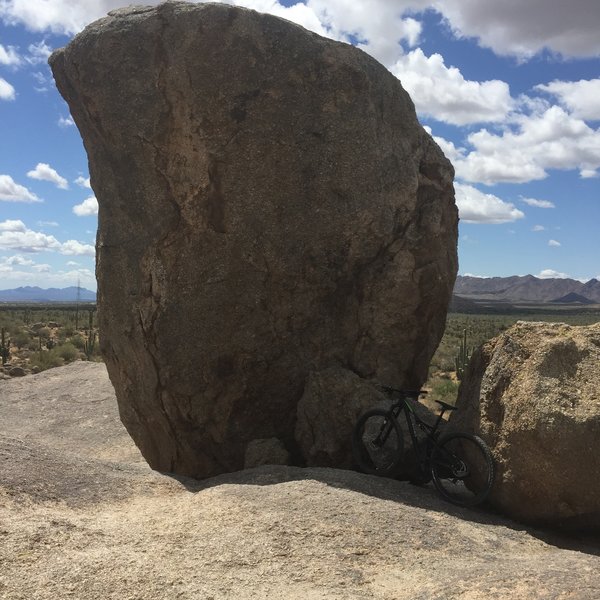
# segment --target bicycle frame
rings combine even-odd
[[[365,412],[354,427],[352,437],[352,450],[357,466],[365,473],[387,477],[398,477],[403,459],[404,445],[409,446],[406,433],[402,433],[401,420],[403,412],[412,444],[414,457],[405,462],[409,480],[416,485],[425,485],[431,481],[439,494],[445,499],[459,506],[474,506],[483,503],[492,489],[494,474],[493,456],[483,440],[472,433],[449,430],[440,426],[446,412],[457,407],[437,399],[440,409],[435,421],[422,418],[417,414],[415,403],[426,390],[403,390],[377,383],[377,388],[386,393],[390,401],[387,408],[380,406]]]
[[[402,394],[396,390],[395,393],[399,399],[390,407],[390,412],[397,421],[401,413],[404,413],[413,446],[418,459],[419,467],[426,468],[433,446],[437,446],[436,440],[439,426],[446,410],[442,407],[441,411],[433,425],[429,425],[420,418],[409,403],[411,401],[418,402],[418,395]],[[422,447],[418,440],[415,425],[425,432],[426,436],[426,442]]]

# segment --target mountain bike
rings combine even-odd
[[[377,408],[368,411],[360,417],[353,430],[352,439],[353,456],[358,467],[362,472],[387,477],[396,477],[402,464],[404,453],[404,436],[398,419],[404,414],[417,460],[417,471],[411,481],[422,485],[432,481],[437,491],[445,500],[460,506],[474,506],[483,502],[490,493],[494,479],[494,464],[490,450],[481,438],[473,434],[457,432],[441,433],[439,427],[446,411],[455,410],[456,406],[437,400],[442,409],[433,425],[428,424],[417,415],[412,403],[418,402],[420,395],[428,393],[423,390],[404,390],[377,384],[394,402],[389,409]],[[425,433],[423,440],[417,437],[416,427]]]

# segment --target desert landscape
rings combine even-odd
[[[0,202],[0,242],[0,600],[340,599],[421,600],[596,599],[600,596],[600,308],[597,242],[599,153],[598,4],[588,0],[551,11],[539,0],[518,8],[490,0],[475,3],[441,2],[284,0],[158,1],[123,8],[117,0],[0,2],[0,105],[5,143],[0,146]]]

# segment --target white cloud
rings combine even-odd
[[[22,58],[18,53],[16,48],[12,46],[5,47],[0,43],[0,64],[8,66],[16,67],[22,64]]]
[[[15,100],[16,96],[16,92],[14,87],[7,81],[0,76],[0,100],[4,100],[9,101]]]
[[[98,204],[97,200],[95,196],[91,196],[83,201],[82,203],[73,207],[72,212],[78,216],[90,216],[98,214]]]
[[[454,143],[441,137],[436,136],[432,136],[434,140],[440,147],[446,157],[453,163],[456,161],[464,159],[466,151],[464,148],[457,148]],[[427,126],[425,129],[429,129]]]
[[[16,266],[31,266],[35,264],[33,260],[26,258],[20,255],[15,255],[2,259],[2,263],[7,265]]]
[[[26,57],[27,62],[33,65],[42,63],[46,64],[49,57],[53,50],[51,47],[46,44],[45,39],[35,44],[30,44],[28,47],[29,54]]]
[[[42,202],[39,198],[25,187],[17,183],[8,175],[0,175],[0,201],[23,202],[27,203],[38,202]]]
[[[548,242],[548,246],[555,247],[560,247],[561,245],[561,243],[559,241],[552,239],[551,238]]]
[[[592,80],[566,81],[556,80],[548,84],[541,84],[536,86],[537,89],[557,97],[559,103],[576,117],[585,120],[600,120],[600,79],[594,79]]]
[[[51,270],[51,266],[48,264],[37,264],[32,267],[32,268],[35,272],[40,273],[49,273]]]
[[[37,224],[38,226],[43,227],[58,227],[59,225],[59,223],[55,221],[38,221]]]
[[[319,19],[312,8],[303,3],[299,3],[289,7],[282,6],[277,0],[221,0],[225,3],[253,9],[258,11],[272,14],[289,20],[321,35],[331,37],[331,35]],[[154,0],[151,4],[157,4]]]
[[[524,213],[516,208],[513,204],[505,202],[494,195],[484,193],[469,185],[459,183],[455,183],[456,201],[459,211],[460,219],[465,222],[472,223],[479,223],[498,224],[515,221],[524,217]]]
[[[425,7],[427,2],[399,0],[374,0],[359,2],[352,0],[307,0],[307,6],[314,11],[315,17],[326,29],[330,37],[346,41],[358,40],[358,46],[388,67],[392,65],[403,52],[401,41],[413,48],[418,42],[422,31],[421,22],[406,13],[407,9]],[[314,31],[319,32],[315,28],[308,27]],[[249,4],[257,4],[250,1]]]
[[[484,129],[472,134],[467,138],[473,149],[465,158],[454,161],[457,176],[467,181],[492,185],[499,182],[522,183],[545,178],[549,169],[571,170],[578,169],[584,175],[589,177],[591,173],[600,167],[600,130],[591,129],[584,121],[573,117],[557,106],[552,106],[540,114],[514,116],[515,126],[497,134]]]
[[[548,0],[502,0],[436,0],[431,3],[444,14],[457,34],[478,38],[481,45],[492,49],[496,54],[515,55],[525,59],[532,56],[545,48],[568,57],[597,57],[600,53],[600,37],[598,33],[600,26],[600,3],[596,0],[570,0],[570,2],[554,2],[549,5]]]
[[[8,220],[0,223],[0,250],[5,250],[30,253],[46,251],[54,251],[64,255],[72,255],[93,256],[95,252],[93,245],[86,244],[73,240],[69,240],[63,243],[59,241],[53,236],[38,232],[28,229],[22,221],[18,220]]]
[[[82,243],[75,240],[68,240],[61,245],[60,253],[64,255],[73,256],[71,255],[80,256],[95,256],[95,249],[93,245],[87,244]]]
[[[81,2],[73,2],[69,0],[3,0],[0,4],[0,17],[10,24],[22,24],[32,31],[49,31],[59,34],[73,34],[79,32],[88,23],[103,16],[110,10],[122,5],[120,1],[92,0],[85,0]]]
[[[26,228],[25,224],[20,220],[7,220],[3,222],[0,222],[0,232],[8,231],[9,232],[25,232]]]
[[[599,176],[599,174],[598,170],[594,169],[588,169],[582,168],[580,171],[580,177],[585,179],[590,178],[595,178]]]
[[[466,80],[456,67],[447,67],[442,56],[436,53],[427,58],[421,49],[417,48],[402,57],[391,67],[391,71],[399,78],[403,86],[409,93],[414,102],[418,113],[438,120],[456,125],[463,125],[482,122],[503,122],[514,105],[507,82],[492,80],[481,82]]]
[[[23,230],[9,230],[0,231],[0,249],[5,250],[14,250],[24,252],[37,252],[47,250],[51,250],[60,251],[61,245],[59,241],[54,237],[27,229]]]
[[[68,183],[66,179],[58,174],[48,163],[38,163],[34,170],[30,170],[27,174],[27,176],[33,179],[51,182],[61,189],[68,189]]]
[[[538,232],[545,231],[545,227],[541,225],[534,225],[532,229],[533,232]]]
[[[555,206],[552,202],[545,200],[540,200],[538,199],[521,197],[521,200],[527,204],[539,208],[544,208],[546,209],[555,208]]]
[[[63,117],[61,114],[59,117],[58,124],[59,126],[64,128],[74,126],[75,124],[73,119],[70,114],[66,117]]]
[[[558,278],[563,278],[561,279],[569,278],[569,275],[567,274],[550,269],[544,269],[536,276],[541,279]]]
[[[91,177],[84,178],[83,176],[79,176],[74,182],[75,183],[81,187],[91,189],[90,178]]]

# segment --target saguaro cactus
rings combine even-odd
[[[470,360],[472,352],[467,345],[467,331],[465,328],[463,331],[463,336],[460,344],[458,353],[455,358],[455,365],[457,377],[460,380],[462,380],[467,366]]]
[[[3,326],[1,330],[0,352],[0,356],[3,366],[7,363],[10,357],[10,340],[6,334],[6,330]]]
[[[89,309],[88,314],[88,337],[84,344],[84,351],[86,355],[88,361],[90,361],[94,352],[95,348],[96,338],[96,333],[93,329],[93,311]]]

